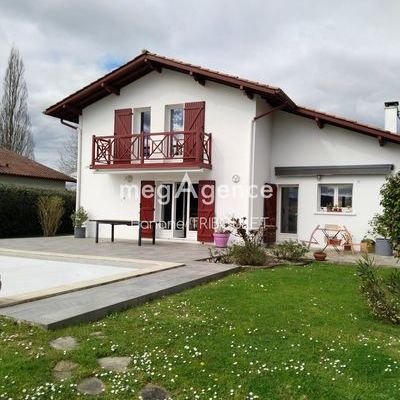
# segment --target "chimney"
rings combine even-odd
[[[399,103],[398,101],[395,101],[391,102],[385,102],[385,130],[387,130],[393,133],[397,133],[397,121],[399,113],[398,106],[399,108]]]

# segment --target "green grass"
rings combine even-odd
[[[0,398],[24,399],[33,398],[73,399],[77,397],[75,385],[80,379],[97,373],[105,383],[107,388],[101,399],[137,399],[139,390],[149,381],[169,389],[173,399],[316,399],[400,399],[400,328],[374,319],[358,291],[359,282],[354,267],[314,263],[306,267],[284,267],[272,270],[262,270],[243,272],[203,286],[108,317],[96,323],[49,332],[0,319]],[[134,358],[128,372],[122,374],[106,373],[99,369],[97,358],[111,355],[130,355]],[[61,359],[76,361],[80,366],[71,380],[61,384],[52,382],[51,369]],[[80,341],[79,349],[64,354],[50,348],[48,343],[52,338],[71,334]],[[108,339],[100,339],[89,335],[100,330]]]

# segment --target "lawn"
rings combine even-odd
[[[340,399],[400,399],[400,328],[373,319],[358,291],[358,278],[353,267],[314,263],[306,267],[284,267],[266,270],[246,271],[206,285],[108,317],[99,322],[51,332],[16,324],[0,319],[0,398],[25,399],[77,399],[76,383],[83,378],[97,373],[107,387],[102,399],[137,399],[139,390],[149,381],[169,389],[173,399],[299,399],[305,400]],[[103,372],[98,366],[97,359],[109,355],[132,356],[132,364],[126,373]],[[72,379],[63,383],[54,382],[51,371],[59,360],[72,360],[80,365]],[[80,344],[78,349],[65,353],[49,348],[49,340],[66,335],[73,335]],[[92,332],[101,332],[102,337],[92,336]]]

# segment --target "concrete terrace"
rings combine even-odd
[[[93,238],[79,239],[75,239],[71,236],[57,236],[55,237],[15,238],[9,239],[0,239],[0,254],[5,252],[5,249],[13,249],[16,255],[19,249],[21,256],[25,252],[40,252],[75,255],[81,255],[97,257],[109,257],[114,258],[163,261],[178,263],[187,263],[208,258],[210,244],[204,244],[165,241],[157,240],[154,247],[149,239],[143,239],[142,246],[138,246],[137,241],[117,240],[113,243],[108,239],[100,239],[97,245]]]
[[[75,239],[69,236],[45,238],[0,239],[0,256],[8,256],[60,261],[79,262],[102,265],[130,267],[139,270],[147,271],[153,265],[160,268],[143,275],[49,296],[26,302],[0,308],[0,315],[43,327],[47,329],[54,329],[84,322],[97,320],[109,313],[125,309],[165,295],[178,292],[196,285],[220,278],[237,270],[238,266],[216,264],[199,261],[209,256],[208,245],[166,242],[159,241],[153,246],[150,241],[145,241],[140,248],[135,241],[117,241],[112,243],[104,239],[95,245],[94,239]]]

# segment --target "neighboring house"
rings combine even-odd
[[[296,105],[281,89],[214,71],[151,53],[145,52],[131,61],[48,108],[45,114],[80,125],[78,131],[80,136],[77,202],[87,209],[91,218],[137,219],[162,221],[173,224],[158,230],[158,236],[164,238],[206,241],[213,239],[210,225],[199,226],[198,218],[208,216],[223,218],[233,215],[257,221],[265,215],[269,224],[276,225],[276,238],[308,239],[317,224],[344,224],[353,233],[355,242],[360,241],[369,229],[368,222],[379,209],[379,190],[387,174],[400,169],[400,136],[396,134],[397,104],[388,103],[386,108],[388,131]],[[181,192],[178,196],[166,196],[170,189],[174,194],[186,172],[199,193],[204,186],[216,188],[215,202]],[[142,199],[121,194],[121,185],[146,185],[164,189]],[[270,184],[271,197],[249,196],[248,191],[253,184],[258,192],[265,182]],[[115,234],[122,238],[135,238],[133,227],[121,227]],[[340,206],[341,212],[329,211],[334,204]],[[99,235],[109,235],[109,228],[105,227]],[[224,185],[228,195],[217,192]],[[154,199],[165,198],[163,205]],[[93,236],[93,227],[89,227],[89,234]],[[238,196],[242,189],[246,195]]]
[[[0,184],[7,184],[35,188],[57,190],[65,190],[66,186],[66,182],[76,182],[76,180],[60,172],[20,155],[6,149],[0,148]]]

